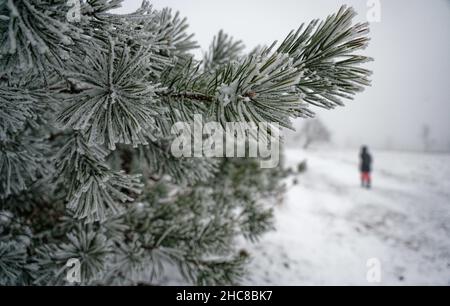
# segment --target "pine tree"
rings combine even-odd
[[[292,118],[313,116],[308,104],[329,109],[342,104],[369,85],[370,71],[359,66],[371,59],[355,53],[368,45],[368,24],[352,24],[355,13],[351,8],[343,7],[324,21],[316,20],[290,33],[284,41],[245,54],[243,44],[220,32],[202,61],[196,60],[190,52],[197,46],[188,30],[187,21],[169,9],[155,10],[146,0],[134,14],[116,15],[110,11],[120,6],[121,0],[92,0],[68,1],[75,5],[72,9],[65,0],[0,0],[0,285],[29,285],[68,284],[66,277],[68,260],[77,259],[81,263],[81,284],[117,284],[160,283],[173,273],[179,273],[188,284],[237,284],[245,272],[248,254],[236,248],[236,239],[242,237],[254,241],[272,227],[272,211],[270,203],[282,193],[282,168],[261,169],[256,159],[236,158],[175,158],[170,151],[171,127],[175,122],[192,120],[194,114],[201,114],[206,120],[217,121],[224,125],[228,122],[273,122],[290,129]],[[68,16],[78,3],[81,15],[73,21]]]

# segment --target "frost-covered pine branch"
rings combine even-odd
[[[218,121],[223,127],[230,122],[272,122],[290,128],[292,118],[313,116],[309,104],[329,108],[343,104],[343,99],[351,98],[369,84],[370,71],[360,66],[370,59],[357,53],[367,45],[367,24],[353,24],[354,11],[345,6],[322,22],[315,21],[290,33],[284,41],[245,54],[243,44],[222,32],[218,34],[201,62],[190,53],[197,45],[187,27],[187,21],[169,9],[155,10],[146,0],[135,13],[121,15],[110,11],[120,6],[121,0],[81,0],[80,19],[70,22],[66,19],[69,8],[64,0],[0,0],[0,285],[67,284],[67,264],[72,258],[81,261],[81,284],[113,284],[164,283],[168,274],[177,274],[189,284],[236,284],[244,275],[249,253],[235,247],[238,236],[253,241],[272,228],[271,202],[283,193],[281,168],[261,169],[256,159],[177,158],[171,152],[171,126],[178,121],[191,121],[197,113],[206,121]]]

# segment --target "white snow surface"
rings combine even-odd
[[[253,258],[243,285],[450,285],[450,154],[434,154],[381,151],[372,152],[374,160],[373,188],[369,190],[359,187],[358,150],[319,149],[307,150],[287,149],[286,154],[286,166],[296,169],[299,162],[306,159],[308,168],[305,173],[289,177],[286,181],[288,190],[284,203],[275,207],[276,230],[264,235],[258,243],[243,245]],[[381,282],[373,283],[366,281],[369,270],[367,263],[370,258],[376,258],[380,261]],[[298,179],[298,184],[293,184],[294,177]]]

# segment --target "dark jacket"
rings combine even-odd
[[[360,155],[360,171],[363,172],[371,172],[372,157],[371,156],[367,151],[363,149]]]

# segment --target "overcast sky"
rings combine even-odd
[[[368,65],[374,72],[372,87],[357,96],[354,101],[349,101],[345,107],[330,111],[317,110],[318,115],[333,132],[334,141],[339,144],[356,146],[363,143],[377,147],[389,146],[404,149],[421,149],[421,131],[424,124],[429,125],[435,148],[439,150],[450,149],[450,0],[381,0],[381,17],[380,22],[371,23],[371,44],[363,53],[376,59]],[[221,29],[244,42],[248,48],[263,44],[269,44],[275,40],[282,40],[290,30],[298,27],[301,23],[316,18],[323,18],[336,11],[343,3],[353,6],[359,14],[357,21],[366,21],[369,8],[366,0],[225,0],[151,0],[156,8],[171,7],[188,18],[191,30],[202,48],[206,50],[214,35]],[[140,6],[141,0],[125,0],[122,12],[130,12]]]

